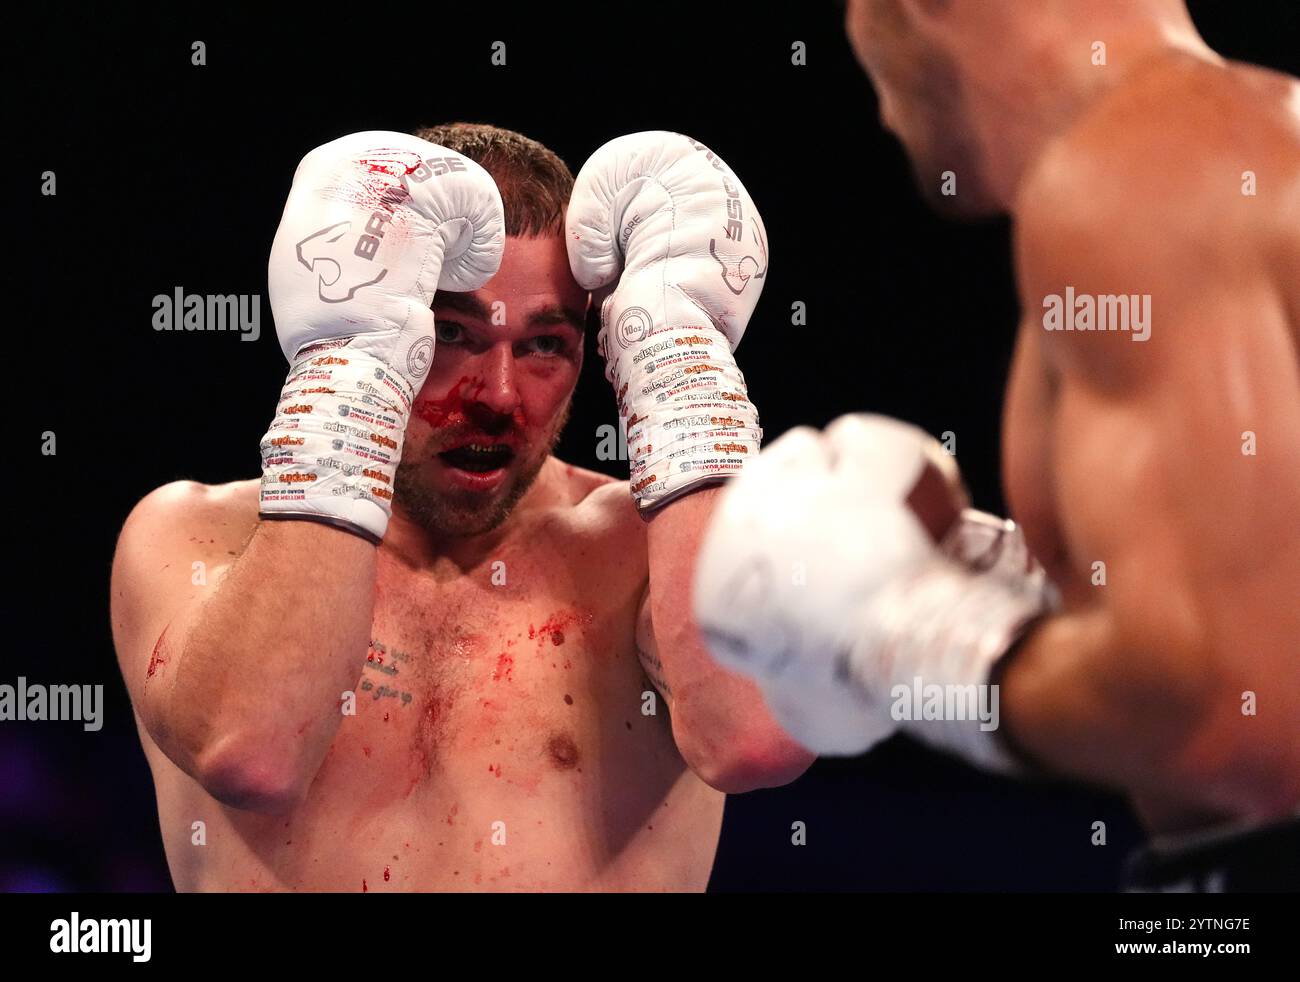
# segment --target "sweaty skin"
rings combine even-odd
[[[1026,181],[1016,207],[1018,275],[1023,313],[1004,420],[1005,484],[1014,514],[1068,600],[1069,615],[1046,622],[1010,659],[1003,681],[1004,718],[1014,739],[1059,768],[1129,786],[1140,811],[1156,831],[1173,831],[1230,819],[1265,820],[1291,812],[1300,802],[1300,526],[1300,108],[1295,80],[1256,68],[1173,55],[1152,65],[1100,103],[1045,153]],[[1150,294],[1152,335],[1140,343],[1121,333],[1091,334],[1044,331],[1041,302],[1067,285],[1091,295]],[[1254,170],[1267,189],[1254,197],[1241,193],[1244,169]],[[1092,585],[1097,561],[1106,563],[1106,586]],[[1247,693],[1255,693],[1258,716],[1242,713]],[[1256,435],[1258,453],[1243,453],[1247,434]]]
[[[1012,214],[1022,317],[1004,415],[1004,480],[1013,515],[1064,596],[1065,610],[1041,623],[1003,663],[1003,735],[1048,770],[1128,790],[1152,831],[1171,832],[1231,821],[1265,821],[1294,812],[1300,803],[1300,520],[1300,85],[1293,77],[1220,59],[1201,42],[1179,0],[1138,0],[1122,5],[1080,0],[998,5],[955,0],[851,0],[846,27],[881,96],[882,119],[904,140],[923,185],[937,189],[941,169],[956,165],[961,212]],[[1151,334],[1144,342],[1123,333],[1048,332],[1043,327],[1044,299],[1071,287],[1079,295],[1150,295]],[[1108,45],[1105,66],[1092,59],[1098,41]]]
[[[418,522],[398,491],[387,535],[380,547],[311,521],[259,521],[257,480],[214,486],[179,481],[147,495],[125,524],[114,562],[111,608],[116,646],[155,783],[165,848],[179,890],[700,890],[707,884],[721,824],[724,793],[790,781],[812,761],[771,722],[754,687],[715,669],[678,610],[688,610],[689,564],[710,507],[710,493],[687,496],[643,522],[625,483],[563,463],[550,454],[582,361],[581,317],[588,299],[569,275],[562,238],[507,239],[501,270],[483,289],[434,302],[439,339],[433,368],[414,408],[404,447],[405,485],[425,516]],[[437,453],[482,434],[510,441],[518,453],[500,487],[469,492]],[[536,477],[497,524],[488,521],[518,475],[536,468]],[[348,692],[355,693],[355,714],[344,713]]]

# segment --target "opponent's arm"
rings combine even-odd
[[[1043,370],[1055,375],[1053,453],[1043,462],[1054,484],[1052,507],[1077,570],[1064,613],[1031,566],[975,563],[944,526],[925,521],[924,474],[943,471],[939,445],[912,427],[874,417],[844,417],[821,434],[796,429],[776,442],[721,496],[696,577],[696,613],[719,660],[751,675],[781,699],[783,724],[806,745],[825,752],[854,753],[896,728],[987,767],[1023,772],[1037,766],[1227,815],[1264,818],[1293,808],[1300,797],[1300,748],[1293,737],[1300,712],[1300,605],[1300,384],[1294,340],[1268,271],[1277,265],[1237,238],[1242,227],[1183,228],[1176,218],[1212,214],[1231,224],[1230,205],[1197,210],[1180,200],[1163,215],[1144,215],[1113,179],[1099,186],[1068,180],[1069,192],[1048,195],[1050,207],[1021,214],[1021,279],[1025,309],[1040,312],[1048,295],[1153,295],[1151,336],[1140,342],[1129,332],[1051,334]],[[781,571],[815,557],[816,588],[793,590]],[[1097,561],[1106,564],[1106,585],[1079,599]],[[769,511],[772,499],[787,505],[780,518]]]

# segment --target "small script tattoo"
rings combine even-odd
[[[371,640],[364,669],[376,672],[394,679],[400,675],[400,663],[409,663],[410,657],[408,653],[388,646],[379,640]],[[375,701],[389,698],[398,700],[403,707],[407,706],[413,701],[412,693],[392,684],[384,683],[376,685],[370,678],[363,678],[360,683],[360,690],[370,694]]]

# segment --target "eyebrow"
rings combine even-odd
[[[551,304],[534,311],[530,314],[526,322],[528,327],[568,325],[579,333],[584,333],[586,325],[586,313],[558,304]],[[490,321],[491,313],[486,304],[470,294],[447,291],[437,291],[433,305],[485,321]]]

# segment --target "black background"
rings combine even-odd
[[[94,735],[71,723],[0,723],[0,889],[169,890],[149,776],[113,653],[108,620],[108,571],[117,531],[132,505],[151,488],[181,477],[212,483],[257,476],[259,438],[271,416],[285,370],[266,301],[266,259],[296,162],[308,149],[348,132],[474,119],[516,129],[549,145],[574,169],[610,137],[658,127],[688,133],[720,153],[745,182],[764,215],[771,245],[771,274],[738,356],[770,440],[795,424],[823,425],[846,411],[881,411],[957,437],[957,453],[977,505],[1000,512],[998,420],[1016,313],[1005,222],[961,226],[930,215],[914,190],[901,149],[877,124],[874,94],[846,44],[837,4],[700,3],[556,5],[521,15],[505,5],[364,5],[351,11],[298,4],[275,9],[277,17],[43,9],[42,24],[16,34],[20,126],[10,147],[21,168],[13,245],[27,258],[28,313],[12,327],[7,382],[20,404],[7,429],[34,449],[39,431],[55,431],[59,453],[13,470],[8,483],[10,546],[3,681],[105,683],[106,727]],[[1123,853],[1141,837],[1125,806],[1114,798],[1077,789],[1018,785],[983,775],[896,738],[857,761],[822,761],[792,786],[730,798],[711,889],[1113,889]],[[1295,0],[1229,4],[1202,0],[1191,9],[1208,42],[1223,54],[1286,69],[1300,44]],[[151,298],[180,286],[188,292],[262,295],[262,338],[252,344],[233,334],[154,332]],[[596,426],[616,420],[611,397],[591,349],[559,456],[622,477],[623,464],[595,460]],[[1109,846],[1090,846],[1091,823],[1108,822]],[[790,846],[791,822],[807,822],[808,845]],[[57,173],[58,196],[40,196],[40,174]],[[791,42],[807,43],[807,67],[790,65]],[[507,43],[507,67],[490,64],[492,42]],[[206,42],[207,66],[191,66],[191,43]],[[790,325],[793,302],[807,304],[807,326]]]

